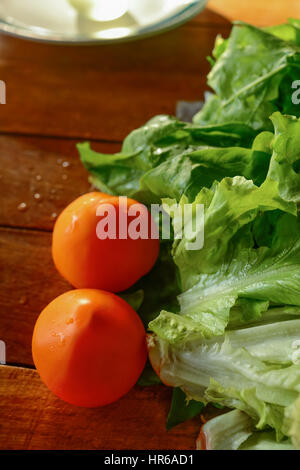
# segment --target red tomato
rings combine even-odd
[[[78,288],[96,288],[116,292],[125,290],[137,282],[137,280],[151,270],[158,256],[159,250],[159,240],[151,237],[151,224],[154,225],[150,214],[145,206],[131,199],[127,199],[127,203],[120,206],[120,198],[97,192],[93,192],[84,195],[72,202],[59,216],[54,227],[52,249],[54,262],[59,272],[74,286]],[[147,238],[139,238],[135,239],[128,237],[123,240],[119,235],[119,215],[127,217],[126,234],[130,229],[130,225],[136,217],[127,213],[136,207],[143,223],[147,226]],[[115,212],[116,218],[116,225],[115,230],[116,238],[99,239],[99,233],[105,235],[104,224],[106,215],[105,211],[108,203]],[[96,215],[102,210],[102,215]]]
[[[90,289],[68,291],[54,299],[41,313],[35,325],[32,342],[32,350],[34,362],[41,379],[52,392],[65,401],[78,406],[93,407],[105,405],[118,399],[129,391],[136,382],[144,367],[147,355],[144,327],[138,315],[127,302],[112,293]]]

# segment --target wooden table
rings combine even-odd
[[[55,46],[28,42],[0,35],[0,79],[7,83],[7,104],[0,107],[0,306],[0,339],[5,341],[7,349],[7,365],[0,367],[0,449],[194,449],[201,419],[196,418],[166,433],[165,422],[170,400],[170,390],[161,386],[142,388],[137,386],[120,401],[100,409],[82,409],[65,404],[50,393],[41,382],[33,366],[30,344],[33,327],[38,314],[47,303],[71,287],[56,273],[50,254],[51,232],[55,217],[70,201],[90,189],[86,173],[79,161],[75,146],[80,139],[92,140],[94,148],[113,153],[120,148],[120,143],[129,131],[139,126],[155,114],[164,113],[174,114],[176,100],[197,100],[202,98],[209,66],[206,59],[212,48],[216,34],[229,35],[231,19],[249,20],[261,26],[284,21],[288,16],[300,17],[300,8],[298,0],[212,0],[205,12],[174,31],[141,41],[112,46],[72,47]],[[28,209],[23,211],[17,206],[24,201]],[[63,162],[70,162],[69,166],[63,166]]]

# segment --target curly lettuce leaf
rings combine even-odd
[[[300,120],[293,116],[285,116],[275,112],[271,117],[275,131],[275,137],[272,143],[273,152],[267,177],[265,184],[268,185],[272,181],[278,183],[278,190],[280,197],[287,201],[291,201],[300,204]]]
[[[299,319],[271,325],[262,325],[225,333],[225,336],[208,339],[204,338],[186,342],[183,347],[178,344],[173,344],[157,336],[150,336],[149,341],[149,350],[150,358],[155,370],[159,370],[161,380],[165,383],[177,387],[181,387],[188,397],[205,403],[210,402],[218,403],[231,408],[236,408],[248,414],[255,422],[256,429],[265,429],[268,425],[276,430],[278,440],[286,434],[285,427],[285,407],[292,405],[296,400],[300,390],[300,366],[293,358],[295,338],[299,337],[300,323]]]
[[[300,305],[300,224],[294,215],[288,214],[282,217],[276,228],[271,247],[254,248],[252,236],[249,225],[255,218],[259,211],[267,211],[280,208],[295,213],[295,206],[281,200],[273,190],[273,185],[257,187],[251,182],[239,177],[231,179],[227,178],[216,184],[212,190],[202,190],[193,204],[203,203],[205,207],[205,221],[204,226],[205,240],[203,248],[196,250],[187,249],[187,240],[184,236],[179,240],[175,239],[173,247],[173,257],[179,272],[182,292],[178,297],[180,308],[179,316],[164,310],[148,327],[157,334],[173,343],[202,335],[206,337],[223,334],[230,319],[230,311],[235,306],[247,318],[247,314],[252,319],[268,307],[269,302],[278,305]],[[170,208],[174,201],[168,201]]]
[[[291,111],[287,100],[283,100],[282,90],[291,90],[292,77],[299,73],[300,61],[300,49],[298,43],[286,39],[283,34],[274,35],[274,31],[266,31],[244,23],[238,23],[233,29],[224,49],[217,56],[217,60],[208,76],[208,83],[215,93],[211,95],[200,112],[194,118],[194,122],[203,125],[230,122],[243,122],[250,126],[257,131],[272,129],[269,117],[273,112],[278,110],[284,113]],[[293,107],[294,112],[298,117],[300,113],[299,107]]]
[[[264,180],[268,169],[270,157],[268,145],[260,145],[253,142],[255,134],[251,128],[244,124],[223,124],[204,126],[199,126],[181,122],[171,116],[158,116],[130,134],[124,141],[121,153],[109,155],[99,153],[92,150],[89,143],[77,144],[82,163],[89,172],[91,182],[99,189],[108,193],[133,197],[147,204],[159,202],[162,197],[172,197],[179,199],[184,192],[188,191],[197,194],[203,186],[210,187],[214,180],[220,180],[225,176],[234,176],[240,174],[253,179],[259,184]]]
[[[299,19],[297,19],[289,18],[286,24],[282,24],[269,27],[265,28],[266,31],[286,41],[292,42],[298,45],[300,45],[300,23]]]

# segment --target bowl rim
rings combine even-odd
[[[186,22],[191,19],[203,10],[206,6],[207,0],[194,0],[189,4],[184,6],[181,10],[157,23],[154,23],[141,28],[136,29],[133,33],[123,37],[115,38],[99,38],[86,35],[67,35],[35,26],[30,27],[25,25],[11,22],[0,18],[0,32],[11,36],[38,42],[43,42],[61,45],[78,45],[107,44],[127,42],[145,38],[168,31]]]

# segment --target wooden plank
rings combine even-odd
[[[165,428],[165,424],[170,402],[170,390],[162,386],[154,386],[144,388],[137,386],[119,401],[103,408],[87,409],[68,405],[54,396],[41,382],[35,370],[5,366],[0,366],[0,414],[1,418],[0,435],[0,449],[42,449],[46,450],[61,449],[195,449],[195,440],[198,434],[200,425],[200,418],[193,419],[174,428],[167,433]]]
[[[275,0],[264,2],[260,0],[209,0],[208,5],[209,10],[230,21],[241,20],[259,26],[269,26],[286,22],[288,18],[300,18],[300,4],[298,0]]]
[[[90,190],[91,186],[88,182],[88,175],[80,161],[76,146],[77,140],[8,136],[0,135],[0,181],[1,185],[0,200],[0,225],[15,227],[23,227],[52,230],[55,219],[55,215],[60,213],[65,206],[78,196]],[[120,144],[93,142],[93,148],[103,152],[112,153],[120,150]],[[25,210],[22,209],[21,203],[26,204]]]
[[[40,312],[52,299],[71,288],[69,284],[60,277],[55,268],[51,256],[51,233],[33,232],[29,230],[14,230],[1,228],[0,233],[0,338],[6,343],[8,363],[33,364],[31,353],[31,340],[34,324]]]
[[[81,46],[75,47],[40,44],[0,35],[0,78],[6,82],[7,90],[7,104],[1,107],[0,128],[2,132],[88,138],[105,139],[120,141],[131,130],[141,125],[153,115],[164,113],[173,114],[177,100],[197,100],[202,97],[206,86],[206,76],[209,70],[209,65],[206,58],[211,52],[217,32],[228,34],[228,28],[197,27],[186,25],[170,32],[140,41],[108,46]]]

